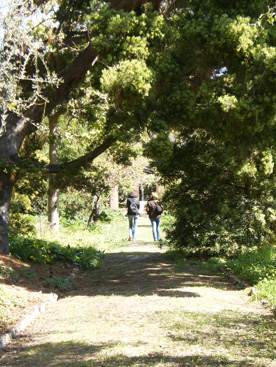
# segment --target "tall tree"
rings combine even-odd
[[[34,16],[38,11],[29,0],[19,1],[12,3],[2,22],[5,34],[2,44],[1,64],[2,92],[6,97],[2,99],[1,111],[0,159],[2,163],[0,182],[1,193],[0,198],[0,253],[8,253],[8,227],[10,200],[15,177],[15,172],[20,164],[19,152],[25,137],[31,134],[42,121],[45,116],[50,116],[54,108],[64,103],[79,84],[90,75],[90,82],[99,85],[101,70],[106,69],[103,79],[104,87],[111,95],[109,116],[102,130],[102,138],[98,140],[97,145],[92,143],[90,149],[84,156],[64,165],[68,169],[75,169],[88,163],[112,145],[115,140],[128,138],[130,129],[134,133],[140,131],[141,121],[138,113],[136,117],[128,113],[131,109],[135,113],[138,103],[142,104],[143,96],[149,91],[151,74],[146,65],[144,53],[148,51],[144,40],[149,29],[154,21],[154,16],[139,34],[145,19],[139,19],[135,13],[125,16],[121,13],[117,15],[115,10],[110,10],[109,6],[103,3],[77,2],[37,2],[43,14],[34,25]],[[115,1],[110,8],[130,10],[139,4],[130,1],[126,4]],[[23,30],[20,38],[15,36],[18,28]],[[133,119],[140,120],[133,128],[130,123]],[[56,165],[51,165],[52,172],[61,169]],[[112,84],[108,83],[108,74],[113,75]],[[136,76],[134,72],[136,69],[142,71]],[[124,97],[130,102],[124,104]],[[122,122],[125,117],[125,122],[122,127]],[[109,68],[110,64],[115,66]]]
[[[176,132],[171,137],[165,129],[147,147],[148,154],[155,158],[155,163],[169,188],[167,192],[167,199],[176,216],[176,220],[169,234],[172,243],[192,254],[211,255],[219,253],[232,254],[246,247],[259,246],[270,243],[273,239],[275,228],[275,134],[274,129],[276,114],[273,87],[276,81],[274,64],[276,55],[275,29],[273,22],[274,15],[272,10],[264,16],[266,9],[262,4],[252,3],[248,9],[225,5],[225,14],[202,3],[198,4],[197,11],[175,19],[177,23],[179,45],[173,47],[175,67],[179,72],[175,74],[175,83],[171,87],[171,92],[163,96],[159,119],[164,121],[170,110],[172,125]],[[186,54],[197,56],[197,60],[188,68],[191,57],[181,62]],[[188,40],[194,40],[189,46]]]

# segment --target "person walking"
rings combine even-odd
[[[135,241],[136,239],[136,232],[139,215],[140,203],[136,192],[132,191],[129,195],[126,202],[128,221],[129,219],[129,236],[128,240],[131,241]]]
[[[146,206],[146,210],[152,225],[152,230],[154,241],[159,241],[160,239],[160,229],[161,215],[163,211],[163,210],[162,206],[158,200],[158,195],[156,192],[152,192],[150,198],[147,203]]]

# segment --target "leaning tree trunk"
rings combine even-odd
[[[52,172],[49,176],[48,202],[48,220],[50,227],[53,231],[59,231],[59,189],[57,183],[57,174]],[[49,118],[49,124],[49,156],[50,164],[57,165],[58,163],[58,119],[61,113],[62,112],[58,112]]]
[[[8,114],[6,121],[4,133],[0,137],[0,254],[9,254],[8,226],[10,205],[13,185],[11,180],[4,175],[5,169],[17,166],[19,160],[19,152],[25,137],[29,135],[35,128],[35,123],[40,124],[44,117],[50,115],[54,108],[67,98],[72,88],[81,81],[90,67],[97,54],[90,44],[65,68],[59,76],[64,81],[56,89],[52,88],[46,88],[44,92],[45,100],[48,99],[48,104],[40,103],[27,109],[22,116],[18,116],[12,112]],[[0,127],[2,123],[0,115]]]

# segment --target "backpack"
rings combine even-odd
[[[155,211],[157,215],[161,215],[163,211],[162,207],[158,204],[157,205],[155,209]]]
[[[138,213],[138,209],[136,204],[138,203],[136,202],[137,203],[131,202],[130,201],[129,210],[129,214],[132,215],[137,215]]]

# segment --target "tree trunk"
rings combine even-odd
[[[54,173],[49,175],[49,179],[48,202],[48,220],[50,227],[53,231],[59,231],[59,189],[57,185],[57,174]],[[58,164],[58,119],[61,114],[61,111],[51,116],[49,120],[49,141],[50,139],[49,146],[49,156],[50,164]]]
[[[59,229],[59,190],[56,184],[56,174],[50,174],[49,180],[48,199],[48,220],[50,227],[53,231],[58,231]]]
[[[99,207],[100,201],[100,195],[96,195],[98,194],[94,195],[92,206],[92,210],[89,218],[87,226],[89,227],[91,226],[93,222],[97,222],[99,220],[100,210],[100,205]]]
[[[9,222],[10,206],[13,186],[14,184],[12,178],[7,175],[1,174],[0,177],[0,254],[9,255],[9,245],[8,230]]]
[[[113,209],[118,209],[119,207],[119,196],[118,185],[114,185],[116,186],[112,187],[111,192],[110,207]]]

